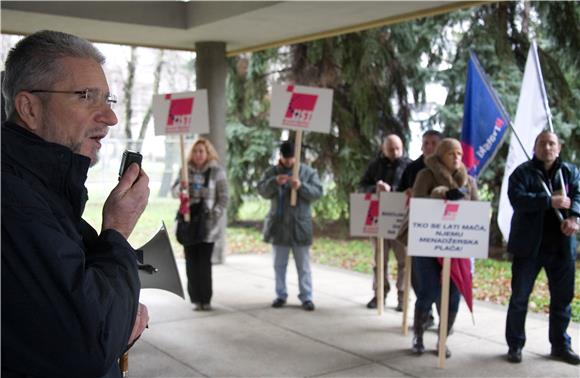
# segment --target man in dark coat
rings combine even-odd
[[[313,232],[311,206],[313,202],[321,197],[323,193],[323,188],[317,173],[314,169],[297,161],[294,155],[294,145],[288,141],[284,141],[280,147],[280,158],[278,164],[269,168],[263,175],[258,184],[258,193],[264,198],[270,200],[271,206],[264,224],[264,241],[272,244],[276,285],[275,289],[276,297],[272,304],[273,308],[282,308],[286,303],[287,298],[286,273],[290,249],[292,250],[298,275],[299,289],[299,298],[305,311],[313,311],[315,307],[312,297],[312,283],[309,252],[313,239]],[[291,206],[291,188],[296,190],[296,206]],[[294,164],[299,164],[299,172],[298,177],[292,177]]]
[[[558,137],[553,132],[545,131],[536,136],[533,159],[518,166],[509,178],[508,195],[514,210],[508,244],[508,252],[513,255],[512,272],[512,293],[509,304],[506,323],[506,338],[508,346],[508,361],[516,363],[522,362],[522,351],[526,340],[525,331],[525,321],[529,298],[539,271],[544,267],[548,279],[550,295],[549,341],[552,347],[551,354],[552,358],[576,365],[580,364],[580,358],[571,350],[571,337],[566,333],[571,317],[571,304],[574,294],[576,243],[576,234],[579,229],[578,218],[580,214],[580,174],[577,167],[569,163],[562,162],[559,157],[561,147]]]
[[[149,193],[147,175],[134,163],[125,173],[106,201],[103,210],[102,229],[99,234],[81,218],[87,197],[85,182],[89,166],[96,162],[101,140],[118,120],[110,105],[116,101],[109,90],[102,68],[104,57],[91,43],[78,37],[58,32],[42,31],[22,39],[8,54],[3,88],[8,122],[2,124],[2,256],[1,276],[2,306],[2,377],[121,377],[117,360],[144,329],[148,321],[147,309],[138,303],[140,287],[137,269],[137,253],[126,241],[146,206]]]
[[[380,155],[369,164],[359,184],[359,191],[367,193],[386,191],[386,192],[397,191],[400,184],[403,172],[411,160],[403,155],[404,150],[402,141],[398,135],[390,134],[384,137]],[[404,287],[404,273],[406,252],[404,246],[396,240],[385,239],[384,244],[384,295],[386,296],[390,289],[390,285],[388,279],[388,262],[390,249],[393,249],[397,262],[397,283],[396,281],[398,303],[396,309],[398,311],[402,311]],[[375,238],[375,249],[373,289],[376,293],[377,281],[377,274],[376,270],[378,255],[377,243]],[[377,300],[375,295],[367,304],[367,308],[373,309],[377,307]]]
[[[403,172],[401,177],[401,181],[397,191],[401,192],[405,192],[409,198],[411,196],[414,183],[418,173],[423,169],[426,168],[425,159],[428,156],[434,153],[442,137],[441,132],[434,130],[427,130],[422,134],[421,156],[409,163]],[[415,269],[411,269],[411,280],[412,286],[415,292],[420,291],[421,280],[421,276]],[[425,329],[433,326],[434,322],[432,311],[429,311],[429,315],[426,322],[423,326]]]

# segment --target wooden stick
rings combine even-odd
[[[189,190],[188,173],[187,162],[185,156],[185,146],[184,135],[179,135],[180,141],[180,149],[182,169],[181,172],[181,183],[185,186],[184,190],[181,186],[180,191],[185,190],[189,199]],[[189,223],[190,219],[189,205],[187,206],[187,210],[184,216],[184,221]]]
[[[404,284],[403,307],[403,312],[402,331],[403,335],[407,335],[408,331],[408,307],[410,290],[411,284],[412,262],[411,256],[405,256],[405,265]]]
[[[119,365],[122,376],[123,377],[128,377],[128,352],[126,352],[120,357],[119,361]]]
[[[439,359],[439,368],[444,368],[446,358],[445,354],[447,334],[448,320],[449,310],[448,312],[449,302],[450,276],[450,267],[451,261],[449,257],[444,257],[443,260],[442,285],[441,300],[441,307],[439,337],[438,355]]]
[[[384,255],[384,240],[382,237],[378,237],[377,242],[377,247],[378,251],[377,256],[378,262],[377,260],[376,285],[376,299],[378,312],[379,316],[383,314],[384,306]]]
[[[294,150],[295,161],[293,169],[293,178],[299,179],[299,171],[301,159],[301,152],[302,134],[302,130],[297,130],[295,137],[295,152]],[[290,203],[292,207],[296,206],[297,200],[297,191],[292,187],[291,194],[291,201]]]

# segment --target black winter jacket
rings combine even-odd
[[[359,184],[359,191],[367,193],[376,191],[376,183],[380,180],[387,182],[392,187],[391,191],[398,191],[398,189],[403,171],[411,161],[408,157],[404,157],[391,161],[381,152],[379,157],[378,157],[369,164]]]
[[[2,377],[120,377],[117,359],[125,349],[136,317],[140,287],[135,252],[121,234],[113,230],[106,230],[99,235],[81,217],[87,197],[84,184],[90,162],[88,158],[72,153],[70,149],[44,140],[15,124],[5,122],[2,126],[1,154],[2,180],[1,247],[1,339]]]
[[[508,196],[514,211],[511,222],[511,229],[508,242],[508,252],[517,257],[537,257],[542,240],[546,210],[551,209],[551,196],[547,194],[542,186],[542,180],[556,191],[562,187],[558,176],[554,171],[553,177],[548,177],[543,168],[542,162],[535,158],[518,166],[509,177]],[[564,216],[580,216],[580,175],[578,169],[571,164],[558,161],[554,163],[561,167],[567,194],[571,199],[571,207]],[[573,258],[576,251],[576,236],[567,237],[561,233],[561,250]]]

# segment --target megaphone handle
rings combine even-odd
[[[126,352],[120,357],[119,361],[119,365],[122,376],[123,378],[128,377],[128,352]]]
[[[181,181],[185,187],[185,189],[189,196],[189,188],[188,173],[187,162],[185,156],[185,148],[184,135],[180,133],[180,150],[182,165],[181,177]],[[190,221],[190,217],[189,206],[184,214],[183,214],[185,223]]]

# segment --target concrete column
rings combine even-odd
[[[225,127],[226,121],[226,98],[225,93],[227,68],[225,50],[226,46],[224,42],[199,42],[195,44],[196,54],[196,85],[197,89],[207,89],[208,93],[210,132],[207,136],[218,152],[221,164],[226,168],[227,162],[227,148]],[[215,263],[223,263],[225,260],[225,252],[226,248],[225,237],[225,230],[227,222],[227,214],[224,214],[221,221],[222,233],[222,237],[215,244],[212,261]]]

